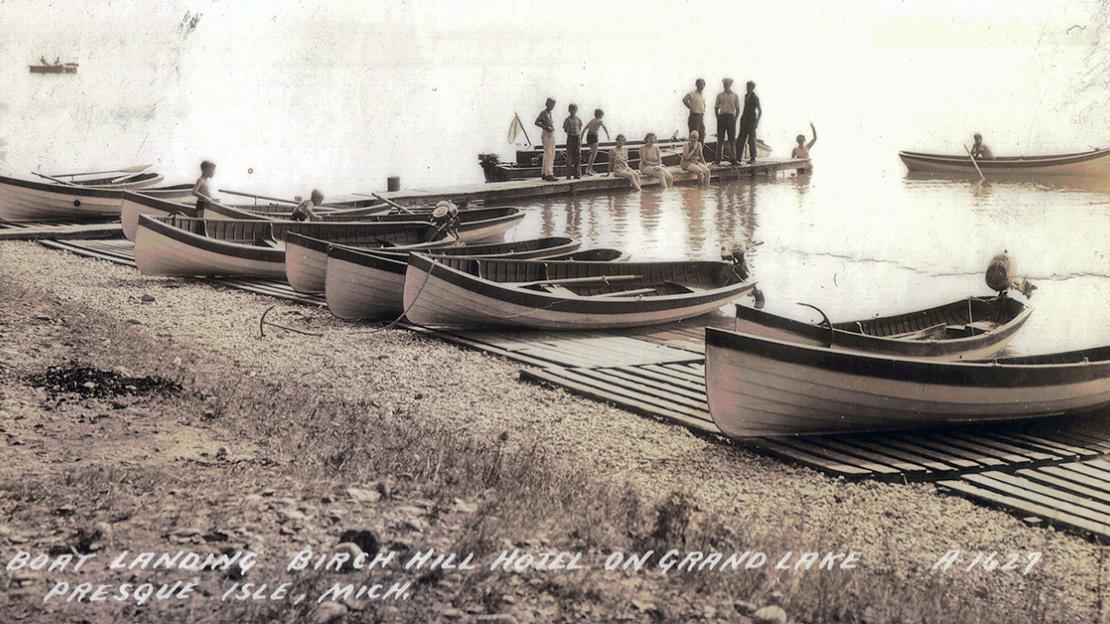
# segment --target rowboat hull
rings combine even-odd
[[[407,262],[385,257],[355,252],[341,248],[334,248],[327,257],[325,295],[329,311],[339,318],[349,320],[391,319],[400,316],[403,310],[403,301]]]
[[[794,344],[709,328],[706,337],[706,388],[711,417],[724,434],[735,438],[857,432],[916,428],[965,423],[1016,420],[1086,412],[1110,406],[1110,349],[1102,348],[1101,361],[1083,362],[1081,357],[1070,364],[1051,364],[1052,358],[1007,358],[988,363],[948,362],[867,355]]]
[[[592,297],[567,296],[527,289],[508,283],[498,283],[458,270],[419,254],[411,254],[405,278],[403,304],[408,320],[418,325],[448,327],[517,327],[556,330],[634,327],[668,323],[694,317],[716,310],[730,301],[749,293],[755,286],[750,282],[729,283],[699,292],[649,297],[628,296]],[[653,263],[580,263],[536,262],[524,266],[518,261],[490,260],[486,265],[505,267],[511,272],[517,267],[533,268],[545,264],[556,273],[563,271],[609,276],[636,276],[638,271],[649,271]],[[721,265],[725,263],[654,263],[676,267],[674,272],[683,272],[680,266]]]
[[[441,241],[454,241],[428,224],[419,222],[363,223],[316,223],[267,221],[231,221],[184,219],[157,219],[143,215],[139,217],[135,243],[136,263],[143,274],[194,276],[226,276],[282,279],[286,277],[286,252],[283,241],[290,232],[353,244],[426,245]],[[208,235],[195,233],[202,223]]]
[[[899,151],[899,156],[910,172],[978,177],[980,169],[984,175],[1013,176],[1071,176],[1094,177],[1110,175],[1110,149],[1097,149],[1088,152],[1034,157],[1012,157],[978,160],[974,165],[968,155],[944,155]]]
[[[198,213],[195,207],[181,202],[184,197],[159,197],[149,193],[124,192],[121,197],[120,216],[121,224],[124,235],[128,240],[134,241],[140,215],[163,217],[173,214],[180,214],[190,217],[196,217]]]
[[[736,305],[737,317],[735,331],[745,334],[811,346],[830,346],[838,350],[949,361],[989,359],[1000,353],[1030,317],[1032,309],[1010,297],[973,297],[934,308],[886,317],[837,323],[830,328],[796,321],[743,305]],[[988,324],[989,329],[977,333],[968,328],[980,323]],[[930,337],[913,335],[917,332],[928,332]],[[939,328],[937,334],[929,331],[934,328]]]
[[[329,263],[329,251],[335,247],[330,242],[303,236],[293,235],[286,237],[285,243],[286,255],[286,278],[295,291],[310,294],[325,293],[327,268]],[[459,242],[453,237],[446,237],[436,242],[420,244],[416,247],[423,250],[434,249]],[[387,248],[391,251],[406,249],[407,245]],[[402,276],[405,264],[402,260]],[[372,248],[364,248],[368,251]]]
[[[135,239],[135,261],[140,272],[145,275],[254,277],[258,278],[281,279],[285,278],[284,250],[213,239],[186,231],[147,216],[139,216]]]
[[[404,281],[407,268],[407,253],[388,250],[378,252],[333,245],[326,255],[324,286],[329,308],[336,317],[350,320],[396,318],[402,311]],[[454,247],[429,250],[436,255],[530,259],[555,257],[573,252],[580,243],[571,239],[550,238],[533,241],[495,245]],[[293,246],[291,238],[287,246],[291,250]]]

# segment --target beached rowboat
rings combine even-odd
[[[830,346],[835,349],[889,355],[946,360],[974,360],[991,358],[1000,353],[1029,317],[1033,310],[1015,299],[1005,296],[972,297],[929,309],[890,316],[838,323],[829,326],[804,323],[744,305],[737,305],[736,331],[761,337],[808,345]]]
[[[933,360],[873,355],[791,343],[708,327],[706,337],[706,388],[710,412],[715,423],[726,435],[737,438],[807,434],[840,433],[917,428],[950,424],[1024,419],[1087,412],[1110,405],[1110,347],[1047,355],[1002,358],[985,362],[940,362]]]
[[[429,224],[421,222],[377,223],[344,223],[204,220],[175,216],[160,218],[141,215],[138,220],[135,242],[135,260],[141,273],[154,275],[217,276],[233,276],[285,279],[285,252],[283,240],[287,233],[299,233],[321,239],[368,246],[425,245],[448,237],[443,232]]]
[[[120,216],[122,197],[128,186],[65,184],[20,179],[0,176],[0,220],[15,222],[39,222],[63,220],[102,219]],[[173,199],[185,196],[191,189],[192,185],[177,185],[150,189],[144,191]]]
[[[377,319],[398,317],[402,310],[404,280],[407,267],[408,252],[389,250],[374,251],[344,246],[331,246],[325,256],[325,277],[323,290],[326,294],[329,309],[335,316],[345,319]],[[572,254],[581,243],[569,238],[553,237],[500,244],[454,247],[430,250],[437,256],[531,259],[553,258]],[[286,248],[292,250],[294,236],[290,236]]]
[[[485,207],[458,211],[458,225],[454,232],[460,241],[466,243],[476,243],[500,239],[507,231],[524,219],[525,215],[518,207]],[[322,222],[383,222],[427,221],[439,224],[439,220],[432,218],[430,211],[413,211],[412,213],[388,214],[391,209],[388,205],[378,204],[374,206],[355,210],[342,210],[321,214]],[[210,216],[215,219],[282,220],[276,216],[253,214],[247,210],[223,205],[210,205],[206,212],[206,217]],[[288,219],[289,215],[284,215],[284,219]]]
[[[435,258],[413,252],[405,277],[403,302],[408,320],[419,325],[459,327],[524,327],[542,329],[596,329],[652,325],[681,320],[710,312],[753,290],[742,262],[737,264],[708,261],[645,262],[634,263]]]
[[[976,163],[984,175],[1017,176],[1061,175],[1068,176],[1101,176],[1110,174],[1110,147],[1078,153],[1038,156],[1000,157],[989,159],[978,159],[973,163],[969,155],[945,155],[903,151],[899,152],[899,156],[910,172],[968,175],[979,178]]]

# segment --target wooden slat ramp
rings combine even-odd
[[[844,479],[868,478],[894,482],[933,481],[944,491],[1102,539],[1110,536],[1110,424],[1093,417],[906,432],[754,439],[743,444],[751,449]],[[721,315],[711,315],[661,327],[601,332],[480,331],[448,332],[401,324],[406,328],[524,364],[520,378],[554,387],[651,417],[667,420],[711,436],[721,434],[708,413],[704,383],[704,329],[707,325],[728,326],[733,320]],[[134,267],[132,243],[125,240],[41,241],[43,245]],[[267,280],[225,279],[208,281],[224,286],[311,305],[325,305],[322,297],[297,294],[287,283]]]
[[[92,222],[60,222],[38,223],[18,223],[0,220],[0,241],[9,240],[70,240],[123,238],[123,233],[121,225],[118,219],[114,221]]]

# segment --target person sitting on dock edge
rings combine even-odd
[[[810,159],[810,150],[816,142],[817,138],[817,134],[814,126],[811,121],[810,126],[814,137],[806,144],[806,136],[802,134],[797,135],[796,140],[797,145],[792,149],[791,158],[796,159]]]
[[[565,171],[566,179],[581,179],[581,134],[583,125],[577,114],[578,106],[572,103],[568,107],[568,115],[564,121],[563,128],[567,135],[566,144],[566,152]]]
[[[649,175],[655,177],[665,189],[669,189],[673,183],[673,177],[667,168],[663,165],[661,151],[656,142],[656,133],[649,133],[645,136],[644,143],[640,150],[640,170],[643,175]]]
[[[706,83],[702,78],[698,78],[695,83],[695,89],[687,93],[684,97],[682,101],[685,107],[689,110],[688,121],[688,130],[690,133],[697,132],[700,140],[704,145],[705,129],[704,121],[705,101],[703,90]]]
[[[314,188],[310,193],[310,198],[299,203],[293,210],[290,218],[295,221],[321,221],[322,217],[313,209],[319,208],[324,203],[324,196],[322,192]]]
[[[201,175],[197,180],[192,191],[192,195],[197,198],[196,203],[197,217],[203,219],[205,210],[209,203],[218,203],[209,183],[214,176],[216,167],[215,163],[205,160],[200,165],[201,171]]]
[[[680,165],[682,170],[694,172],[697,176],[699,183],[707,189],[710,185],[711,171],[710,167],[706,164],[703,153],[703,146],[700,141],[700,136],[696,130],[690,132],[687,143],[684,145]]]
[[[759,97],[755,93],[755,81],[747,81],[743,110],[740,121],[740,130],[735,149],[738,161],[742,158],[743,146],[746,142],[748,152],[749,164],[755,164],[757,152],[757,141],[756,132],[762,113]]]
[[[599,150],[599,138],[598,129],[604,130],[608,138],[609,133],[602,120],[604,116],[604,111],[600,108],[594,110],[594,117],[587,123],[585,128],[587,145],[590,149],[588,164],[584,175],[590,176],[597,175],[594,166]]]
[[[717,121],[717,146],[715,164],[720,165],[724,157],[724,153],[727,148],[733,151],[730,159],[734,164],[738,164],[738,158],[735,153],[736,129],[736,118],[740,107],[738,95],[731,90],[733,81],[730,77],[722,80],[723,91],[717,95],[715,105],[715,113]]]
[[[556,102],[553,98],[547,98],[544,109],[540,112],[535,121],[535,125],[541,128],[541,140],[543,148],[542,177],[543,181],[555,181],[554,171],[555,149],[554,126],[551,114],[554,109]]]
[[[979,133],[975,133],[973,137],[974,142],[971,148],[971,155],[977,160],[990,160],[995,159],[991,150],[983,141],[983,136]]]
[[[615,146],[609,150],[608,154],[609,158],[609,171],[610,175],[628,180],[631,186],[637,191],[642,191],[640,174],[629,166],[628,159],[628,150],[625,145],[626,141],[626,137],[622,134],[618,134],[615,141]]]

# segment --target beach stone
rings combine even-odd
[[[483,615],[477,615],[476,622],[480,624],[518,624],[517,618],[510,614],[487,614]]]
[[[350,487],[346,489],[348,495],[353,501],[364,503],[371,503],[379,501],[382,496],[380,492],[373,490],[356,487]]]
[[[462,618],[465,614],[460,609],[454,608],[448,608],[441,611],[440,614],[444,619],[448,619],[453,620]]]
[[[340,543],[335,547],[333,552],[336,554],[342,553],[348,555],[349,560],[340,567],[340,572],[349,572],[354,570],[353,561],[365,552],[357,545],[349,541],[345,541]]]
[[[377,535],[372,530],[366,529],[348,529],[341,534],[340,541],[340,546],[344,543],[349,543],[372,557],[379,553],[380,545],[380,541]]]
[[[153,303],[156,301],[155,297],[149,294],[145,293],[141,296],[142,303]]]
[[[334,602],[328,601],[319,605],[314,614],[312,620],[313,624],[335,624],[343,620],[347,614],[348,610],[344,605]]]
[[[788,620],[787,614],[782,607],[775,605],[769,605],[759,609],[751,616],[753,624],[787,624]]]
[[[733,605],[735,611],[744,616],[750,616],[755,612],[757,608],[755,604],[749,601],[736,601]]]
[[[307,519],[304,513],[297,510],[280,510],[278,513],[280,523],[299,523],[303,522]]]

